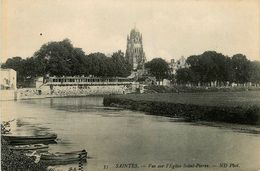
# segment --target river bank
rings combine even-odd
[[[253,91],[260,91],[260,86],[233,86],[235,87],[228,86],[218,87],[196,86],[175,85],[169,86],[165,86],[152,85],[148,86],[145,86],[145,92],[152,93],[192,93],[211,92],[234,92]]]
[[[26,156],[25,154],[18,152],[15,153],[11,151],[8,147],[8,146],[7,142],[2,139],[1,140],[1,168],[3,171],[6,170],[6,171],[13,170],[33,170],[31,171],[38,170],[47,170],[47,166],[40,162],[39,163],[35,163],[33,159]]]
[[[49,144],[57,144],[56,139],[52,141],[51,135],[47,140],[46,136],[41,136],[42,138],[40,140],[39,136],[33,136],[34,138],[29,138],[29,140],[27,135],[20,137],[16,135],[11,135],[13,134],[10,127],[10,122],[16,121],[14,120],[4,122],[1,125],[1,170],[6,171],[21,170],[36,171],[56,171],[55,168],[59,168],[59,166],[70,164],[74,162],[78,163],[78,159],[82,164],[82,168],[85,161],[86,163],[86,158],[82,158],[88,155],[85,150],[78,153],[74,152],[68,153],[60,153],[62,152],[54,153],[49,153]],[[79,159],[78,154],[86,155]],[[75,168],[69,167],[69,171],[77,169]],[[36,126],[33,131],[37,131]],[[26,137],[27,137],[27,141],[25,141]],[[34,139],[36,137],[39,139]]]
[[[260,91],[251,91],[249,92],[220,92],[188,93],[165,93],[143,94],[136,94],[120,95],[106,96],[103,102],[105,106],[109,106],[126,108],[128,109],[146,112],[152,115],[156,115],[170,117],[176,117],[183,118],[189,121],[215,121],[222,122],[243,124],[260,125]]]

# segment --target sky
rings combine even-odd
[[[156,57],[160,57],[168,61],[171,59],[178,59],[182,56],[187,57],[191,55],[197,55],[209,50],[214,50],[229,56],[239,53],[246,55],[251,60],[260,60],[260,0],[221,0],[217,1],[209,0],[177,0],[173,1],[167,0],[101,0],[97,1],[91,0],[0,0],[1,4],[1,62],[5,62],[8,58],[16,56],[21,56],[22,58],[31,57],[35,51],[39,50],[42,45],[50,41],[60,41],[66,38],[70,39],[74,46],[83,49],[86,54],[97,52],[101,52],[106,54],[110,54],[118,50],[126,51],[126,39],[132,28],[136,27],[143,34],[143,44],[147,59],[150,60]]]

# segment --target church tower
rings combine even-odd
[[[142,34],[135,28],[131,30],[130,35],[127,36],[127,43],[126,56],[126,60],[132,65],[132,69],[135,70],[142,69],[144,68],[144,64],[146,60],[144,50],[143,51]]]

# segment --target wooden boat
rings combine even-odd
[[[86,150],[81,150],[83,151],[77,151],[66,153],[59,153],[61,152],[53,153],[45,153],[41,154],[40,161],[45,163],[49,165],[62,165],[74,163],[79,163],[79,162],[83,163],[86,162],[87,158],[87,154]]]
[[[50,146],[42,144],[32,144],[30,145],[23,145],[13,146],[9,146],[7,147],[11,150],[18,151],[22,151],[37,150],[46,149]]]
[[[12,135],[6,134],[1,136],[10,144],[22,145],[31,144],[38,144],[40,143],[47,144],[55,142],[55,140],[57,137],[57,135],[55,134],[38,135],[31,136],[28,136]]]

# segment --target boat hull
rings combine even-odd
[[[41,155],[40,160],[48,165],[63,165],[75,163],[79,163],[79,162],[83,163],[87,161],[87,153],[84,149],[83,151],[74,152],[66,153],[61,153],[47,154],[43,154]]]
[[[56,134],[51,134],[49,135],[45,135],[29,136],[22,136],[6,135],[2,135],[5,141],[6,140],[9,144],[16,145],[22,145],[33,144],[37,144],[41,143],[44,144],[48,144],[55,143],[55,138],[56,140],[57,136]]]
[[[11,150],[18,151],[22,151],[35,150],[39,150],[46,149],[50,146],[42,144],[35,144],[33,145],[25,145],[11,146],[7,147]]]

